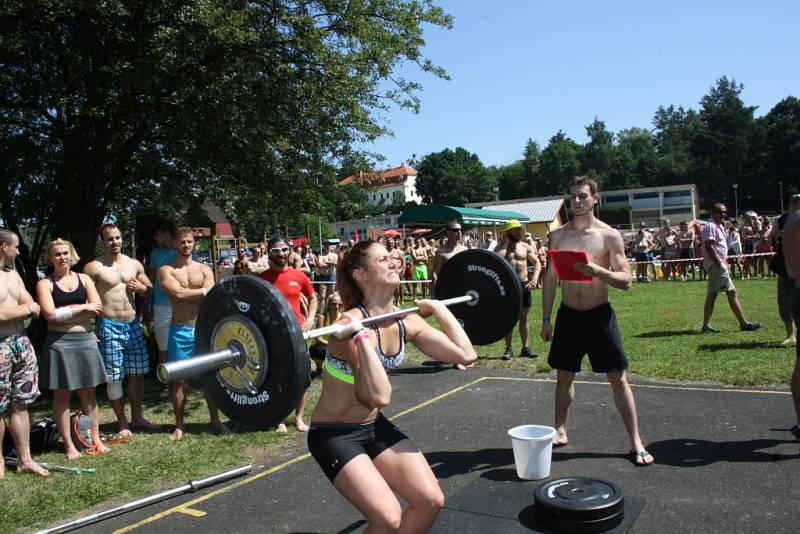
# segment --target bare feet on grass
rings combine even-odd
[[[29,473],[44,477],[49,476],[49,471],[41,467],[39,464],[32,461],[17,464],[16,471],[18,474]],[[4,478],[3,477],[3,469],[4,465],[0,464],[0,479]]]
[[[307,432],[309,431],[309,427],[305,423],[302,418],[296,418],[295,420],[295,424],[298,432]]]
[[[183,426],[176,426],[174,430],[170,436],[170,440],[172,441],[176,441],[180,440],[183,436],[184,429]]]

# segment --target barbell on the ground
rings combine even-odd
[[[195,327],[195,357],[158,366],[157,376],[163,383],[201,375],[205,392],[231,420],[248,427],[267,428],[275,426],[288,416],[305,390],[308,374],[307,340],[335,333],[344,326],[337,324],[303,333],[288,302],[271,284],[253,276],[233,276],[210,289],[200,308]],[[447,305],[463,327],[473,344],[486,345],[502,339],[516,324],[522,302],[522,288],[518,276],[509,263],[495,253],[473,248],[455,255],[445,263],[437,279],[435,294],[442,304]],[[418,312],[419,308],[415,306],[368,318],[361,323],[370,324]]]

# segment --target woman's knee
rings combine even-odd
[[[378,532],[395,532],[399,530],[402,522],[402,510],[398,502],[394,506],[390,505],[386,506],[374,511],[370,516],[366,518],[370,525]]]
[[[438,513],[443,508],[445,501],[444,495],[438,483],[430,486],[421,491],[410,500],[409,505],[421,510],[428,510],[434,513]]]

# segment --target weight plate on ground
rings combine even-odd
[[[588,522],[610,518],[623,509],[624,503],[624,497],[622,489],[614,483],[606,480],[584,477],[568,477],[549,481],[537,487],[533,493],[536,512],[551,518],[559,518],[574,521],[581,521]]]
[[[252,320],[241,314],[235,314],[222,320],[214,326],[210,341],[212,352],[232,347],[244,356],[239,359],[245,363],[240,370],[256,388],[263,383],[267,373],[269,363],[266,342],[257,326]],[[240,373],[230,365],[218,370],[219,377],[229,389],[238,393],[247,393],[248,390]]]
[[[624,521],[624,508],[620,509],[611,516],[597,519],[577,520],[571,520],[560,517],[551,516],[544,512],[540,511],[538,505],[534,509],[534,518],[539,526],[549,532],[560,532],[572,534],[582,534],[606,532],[619,526]]]
[[[437,278],[435,289],[435,297],[440,300],[466,295],[469,291],[476,291],[480,297],[477,305],[466,303],[454,305],[449,308],[462,325],[474,345],[486,345],[501,340],[516,325],[522,303],[522,288],[519,278],[509,262],[493,252],[479,249],[472,249],[456,254],[446,261]]]
[[[219,370],[203,374],[204,389],[224,414],[237,423],[247,427],[270,428],[282,422],[289,414],[303,393],[308,374],[307,349],[299,326],[291,308],[279,291],[265,281],[249,275],[241,275],[228,278],[213,287],[206,296],[200,308],[195,328],[196,334],[195,347],[197,354],[213,351],[213,334],[217,325],[223,324],[232,317],[243,316],[253,322],[266,344],[265,355],[269,355],[264,378],[256,385],[258,392],[253,394],[230,387],[233,382],[228,371],[235,373],[231,368],[223,373]]]

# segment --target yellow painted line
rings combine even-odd
[[[176,513],[181,513],[195,517],[201,517],[207,513],[189,508],[190,507],[284,469],[311,457],[310,453],[306,453],[288,461],[192,500],[156,514],[138,522],[114,531],[114,534],[123,534]],[[463,390],[485,381],[517,381],[551,383],[556,383],[555,379],[511,377],[481,377],[477,379],[457,387],[394,415],[389,420],[394,420],[421,409]],[[660,385],[644,385],[630,384],[635,388],[666,389],[694,391],[791,395],[789,392],[716,388]],[[573,380],[573,383],[580,384],[610,386],[609,382]]]
[[[408,414],[418,410],[456,393],[474,385],[491,377],[482,377],[458,387],[426,401],[399,413],[390,418],[390,420],[394,420]]]
[[[792,395],[790,391],[756,390],[715,387],[687,386],[654,385],[650,384],[635,384],[631,383],[631,388],[661,389],[670,390],[693,391],[732,393],[763,394]],[[484,380],[511,381],[522,381],[537,382],[556,383],[556,379],[519,378],[515,377],[483,377]],[[588,381],[574,380],[573,383],[578,384],[609,386],[611,385],[606,381]]]
[[[174,513],[180,513],[185,509],[205,501],[211,498],[224,493],[281,470],[296,463],[300,462],[310,457],[310,453],[306,453],[279,465],[239,481],[177,506],[154,515],[143,520],[114,531],[115,534],[120,534],[125,533],[168,516]]]
[[[177,512],[193,517],[202,517],[208,514],[207,512],[186,507],[183,507],[179,509],[178,508]]]

